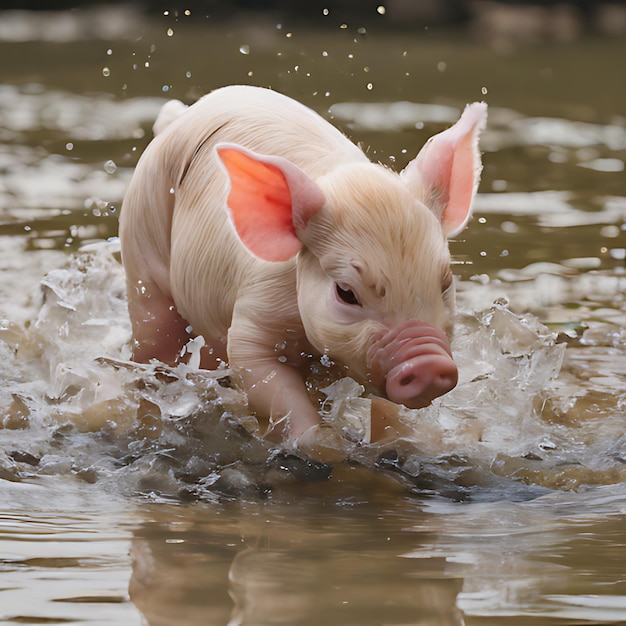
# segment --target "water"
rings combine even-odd
[[[266,18],[216,24],[202,15],[162,15],[148,19],[124,9],[56,15],[50,22],[26,13],[0,16],[0,379],[0,622],[104,624],[328,624],[547,625],[625,623],[626,409],[626,189],[624,181],[626,88],[614,73],[626,47],[623,39],[583,39],[571,44],[512,48],[505,55],[460,35],[365,32],[359,23],[319,31]],[[333,120],[376,159],[400,169],[429,136],[453,120],[467,100],[486,99],[490,106],[489,126],[482,140],[485,168],[472,223],[452,246],[457,265],[459,318],[453,348],[461,370],[459,387],[427,409],[403,415],[414,435],[371,447],[343,441],[332,465],[299,459],[262,440],[242,394],[229,386],[228,373],[129,364],[129,329],[116,233],[121,198],[160,106],[171,96],[191,101],[212,88],[235,81],[273,86],[301,100]],[[359,433],[369,406],[358,385],[347,379],[329,385],[322,362],[316,384],[324,389],[329,446],[343,427]]]

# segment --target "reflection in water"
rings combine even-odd
[[[417,549],[414,532],[397,527],[394,510],[361,503],[340,506],[330,503],[327,511],[310,502],[305,504],[267,506],[250,504],[237,511],[228,506],[216,511],[202,508],[183,520],[148,524],[137,531],[138,538],[133,541],[133,575],[130,586],[131,597],[151,625],[170,624],[177,619],[186,624],[267,625],[271,624],[314,625],[333,623],[370,625],[385,624],[459,626],[464,622],[455,599],[463,581],[444,573],[445,559],[434,557],[420,559],[406,558],[405,553]],[[295,527],[289,519],[294,514],[302,515],[302,523]]]
[[[593,620],[598,623],[620,623],[626,609],[626,587],[623,582],[625,490],[604,489],[582,496],[547,495],[531,503],[455,504],[439,500],[424,503],[405,501],[401,507],[371,484],[363,490],[355,489],[344,501],[320,503],[319,492],[294,500],[277,498],[271,503],[201,505],[183,513],[176,507],[151,507],[150,520],[136,530],[132,545],[133,571],[130,587],[131,597],[151,626],[172,623],[176,618],[187,624],[277,624],[312,625],[321,623],[481,626],[490,624],[535,625],[538,615],[545,615],[542,625],[568,619]],[[594,516],[581,512],[580,502],[593,503]]]

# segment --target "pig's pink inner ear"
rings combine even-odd
[[[430,139],[417,156],[407,167],[401,175],[415,194],[427,204],[441,220],[443,230],[446,236],[454,236],[464,228],[471,214],[472,203],[477,189],[482,167],[478,143],[478,137],[486,122],[486,105],[482,103],[475,103],[467,106],[458,122],[448,129]]]
[[[292,196],[285,174],[278,165],[255,158],[250,154],[236,148],[220,147],[218,153],[230,177],[231,187],[227,202],[231,213],[234,226],[242,242],[255,256],[268,261],[285,261],[296,255],[303,245],[296,236],[293,223]]]

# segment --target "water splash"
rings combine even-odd
[[[119,262],[117,240],[89,245],[62,266],[49,272],[42,282],[42,303],[29,325],[7,320],[0,327],[1,374],[6,382],[0,393],[2,456],[0,470],[14,481],[41,474],[70,473],[87,480],[114,481],[119,491],[208,498],[235,492],[260,495],[287,481],[328,479],[331,466],[301,458],[260,437],[263,429],[248,410],[244,393],[231,387],[228,369],[208,373],[183,364],[175,368],[154,364],[140,366],[128,361],[130,329],[126,311],[123,270]],[[531,316],[519,317],[501,302],[474,313],[460,313],[453,347],[461,375],[458,387],[425,410],[403,410],[404,435],[376,446],[364,443],[371,402],[360,385],[346,378],[322,386],[325,441],[346,463],[393,476],[411,490],[449,494],[456,498],[478,493],[526,498],[543,486],[558,487],[614,480],[622,474],[617,418],[611,415],[602,437],[595,438],[591,457],[585,451],[590,431],[570,422],[577,402],[587,403],[590,395],[611,388],[611,380],[597,381],[585,391],[572,395],[572,369],[579,355],[566,359],[566,374],[558,375],[566,352],[565,343],[555,343],[556,335]],[[602,328],[586,341],[600,341]]]

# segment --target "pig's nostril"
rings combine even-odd
[[[410,375],[412,376],[408,376],[404,377],[399,381],[401,386],[405,386],[411,384],[415,379],[415,375]]]

